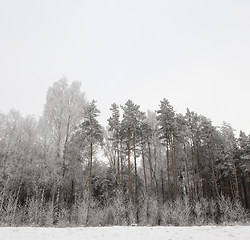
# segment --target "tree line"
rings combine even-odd
[[[100,114],[95,101],[87,101],[81,89],[81,83],[76,81],[69,85],[66,78],[62,78],[48,89],[43,114],[37,121],[33,116],[24,117],[16,110],[12,110],[7,114],[0,114],[0,220],[3,225],[36,225],[41,226],[64,225],[119,225],[144,224],[159,225],[170,224],[181,225],[219,223],[225,221],[249,221],[248,211],[250,207],[250,137],[241,131],[238,138],[235,137],[234,130],[229,123],[223,122],[222,127],[215,127],[210,119],[187,109],[186,114],[177,114],[167,99],[161,100],[158,110],[144,112],[130,99],[124,105],[112,104],[110,108],[111,116],[107,119],[108,128],[101,126],[97,119]]]

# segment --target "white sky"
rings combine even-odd
[[[42,113],[48,87],[65,75],[70,83],[75,80],[82,81],[82,90],[86,93],[88,100],[95,99],[101,112],[101,124],[106,125],[106,120],[110,115],[109,109],[112,103],[123,104],[129,99],[140,105],[142,110],[157,110],[161,100],[165,97],[178,113],[185,113],[187,107],[191,110],[210,118],[215,125],[220,125],[224,120],[228,122],[236,129],[250,133],[250,111],[249,107],[250,97],[250,0],[236,0],[181,0],[150,0],[90,0],[86,1],[46,0],[39,1],[29,0],[0,0],[0,111],[6,113],[12,108],[18,109],[23,115],[32,114],[39,117]]]

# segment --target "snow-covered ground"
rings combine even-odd
[[[3,240],[13,239],[22,240],[54,240],[58,239],[63,240],[87,240],[91,239],[104,240],[151,240],[155,239],[160,240],[207,240],[250,240],[250,226],[203,226],[201,227],[96,227],[84,228],[86,227],[78,228],[43,228],[21,227],[20,228],[14,227],[4,227],[0,228],[0,239]]]

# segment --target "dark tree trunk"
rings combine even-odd
[[[208,147],[210,161],[212,172],[212,180],[216,195],[217,199],[219,199],[219,195],[218,188],[216,180],[215,172],[213,162],[211,153],[210,146],[209,142],[207,143]],[[215,198],[215,195],[214,196]]]
[[[87,210],[86,225],[90,224],[89,223],[90,213],[90,209],[91,193],[91,186],[92,170],[92,164],[93,146],[91,141],[90,146],[90,161],[89,166],[90,170],[89,171],[89,185],[88,194],[89,192],[88,201],[88,208]]]
[[[151,154],[151,150],[149,141],[148,140],[148,144],[149,156],[148,157],[150,169],[150,177],[151,191],[151,197],[153,197],[153,175],[152,177],[153,171],[152,167]]]
[[[130,158],[130,128],[128,128],[128,166],[129,182],[129,202],[131,202],[131,173]]]

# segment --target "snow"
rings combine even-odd
[[[173,227],[126,227],[118,226],[116,227],[91,227],[87,228],[83,227],[77,228],[45,228],[23,227],[4,227],[0,228],[0,239],[3,240],[15,239],[22,240],[29,240],[33,239],[40,240],[54,240],[58,239],[63,240],[87,240],[91,239],[104,240],[151,240],[155,239],[160,240],[183,240],[181,239],[190,240],[237,240],[250,240],[250,226],[217,226]]]

